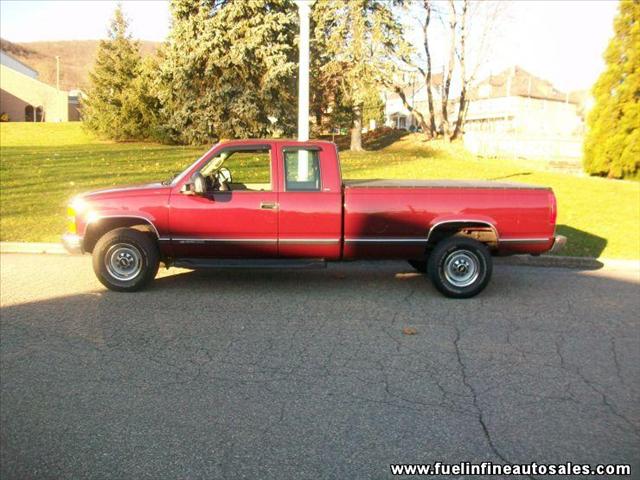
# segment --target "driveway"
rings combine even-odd
[[[428,282],[402,262],[352,263],[312,271],[165,271],[148,290],[133,295],[108,292],[94,278],[89,258],[48,255],[1,255],[1,478],[16,478],[390,478],[389,463],[445,462],[631,463],[634,477],[640,475],[640,276],[636,269],[586,271],[497,265],[492,283],[481,296],[467,301],[443,299]],[[402,333],[409,326],[416,334]]]

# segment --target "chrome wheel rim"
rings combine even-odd
[[[116,279],[122,281],[128,281],[138,276],[142,270],[143,263],[142,259],[142,255],[139,249],[133,245],[120,243],[110,247],[105,256],[105,266],[110,275]]]
[[[445,258],[444,265],[444,276],[449,283],[459,288],[463,288],[472,284],[478,279],[480,272],[480,263],[477,255],[470,251],[466,250],[458,250],[451,253]]]

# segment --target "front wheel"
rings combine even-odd
[[[473,239],[462,237],[450,237],[439,242],[431,253],[428,262],[428,270],[429,276],[435,287],[446,296],[454,298],[470,298],[481,292],[489,282],[492,272],[492,258],[487,246]]]
[[[127,292],[140,290],[155,278],[159,265],[159,254],[156,242],[148,233],[128,228],[119,228],[106,233],[97,243],[93,252],[93,265],[94,271],[99,281],[108,288],[115,291]]]

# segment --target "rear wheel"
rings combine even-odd
[[[109,232],[99,239],[93,251],[93,266],[95,274],[101,283],[111,290],[127,292],[140,290],[155,278],[159,265],[159,254],[156,242],[149,233],[127,228],[119,228]]]
[[[436,245],[428,260],[428,270],[429,276],[435,287],[446,296],[454,298],[467,298],[475,296],[485,288],[491,278],[492,270],[492,258],[488,247],[484,244],[470,238],[454,236],[443,240]]]

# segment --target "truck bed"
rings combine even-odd
[[[345,189],[372,188],[417,188],[432,188],[481,189],[504,190],[551,190],[546,187],[521,183],[468,180],[398,180],[370,179],[365,179],[361,180],[343,180]]]
[[[552,247],[555,223],[551,198],[553,194],[549,188],[518,183],[464,180],[353,180],[344,182],[344,257],[349,258],[376,258],[406,255],[408,251],[417,257],[423,252],[431,228],[438,225],[458,221],[483,225],[494,230],[498,237],[497,250],[499,254],[518,253],[541,253]]]

